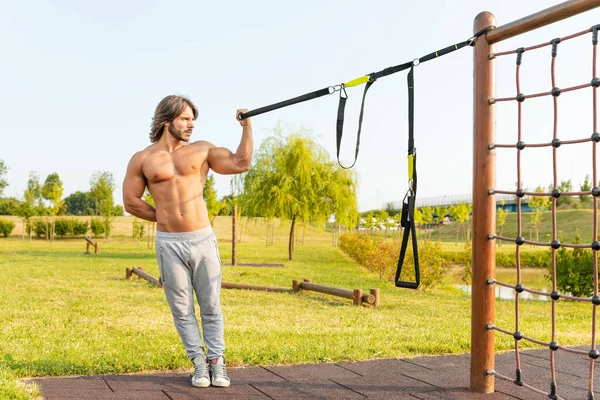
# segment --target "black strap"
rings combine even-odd
[[[414,147],[414,66],[408,73],[407,80],[409,103],[409,113],[408,118],[409,122],[408,145],[409,168],[413,171],[409,178],[409,188],[404,198],[401,219],[401,225],[404,231],[402,243],[395,278],[395,283],[396,287],[416,289],[420,286],[420,273],[418,257],[418,245],[414,217],[414,212],[417,188],[416,155],[416,150]],[[400,277],[408,245],[408,238],[412,233],[412,244],[415,274],[415,281],[401,281]]]
[[[317,98],[322,96],[331,94],[330,88],[329,87],[312,92],[290,99],[266,106],[253,110],[238,115],[238,119],[241,120],[254,116],[268,112],[291,105],[296,104]]]
[[[355,152],[355,157],[353,163],[347,167],[341,164],[339,156],[342,138],[343,134],[344,114],[347,97],[344,87],[340,91],[340,98],[338,108],[336,128],[337,157],[338,163],[343,169],[351,169],[356,163],[359,151],[361,130],[364,113],[364,107],[366,95],[368,90],[375,81],[372,77],[366,84],[363,94],[359,118],[358,132],[357,134]]]

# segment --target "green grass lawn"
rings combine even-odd
[[[593,211],[590,209],[580,209],[578,210],[559,210],[557,213],[557,225],[558,235],[564,242],[571,242],[578,231],[581,236],[582,243],[593,242]],[[457,237],[457,229],[459,230],[458,241],[464,241],[464,227],[473,221],[468,221],[464,226],[460,227],[454,223],[433,228],[430,233],[427,229],[421,234],[426,237],[431,236],[431,240],[446,242],[454,244]],[[542,220],[539,225],[537,235],[540,242],[550,242],[552,233],[552,213],[548,211],[542,214]],[[508,214],[501,233],[499,227],[496,233],[505,237],[514,238],[517,236],[517,214],[513,212]],[[532,213],[522,213],[522,236],[529,240],[536,240],[536,231],[531,224],[531,219]]]
[[[30,399],[37,396],[35,388],[21,386],[16,379],[24,377],[78,375],[156,371],[189,371],[191,366],[176,331],[162,290],[141,279],[125,280],[125,268],[140,265],[151,275],[159,277],[154,252],[145,242],[118,237],[101,243],[101,254],[86,256],[84,240],[27,241],[0,238],[0,398]],[[427,293],[395,288],[393,283],[380,281],[375,274],[356,264],[331,243],[331,235],[309,226],[298,231],[302,244],[296,244],[295,260],[287,261],[287,226],[284,222],[276,226],[273,246],[265,246],[266,224],[246,221],[242,226],[242,241],[238,248],[238,262],[284,263],[286,267],[223,267],[224,281],[291,288],[293,279],[310,278],[316,283],[348,289],[381,289],[380,308],[356,307],[348,300],[306,291],[297,294],[231,290],[222,290],[222,304],[225,321],[226,358],[229,366],[328,362],[468,352],[470,347],[470,297],[448,284]],[[561,302],[558,307],[557,337],[560,345],[581,345],[590,342],[591,305]],[[521,301],[521,330],[528,336],[550,341],[550,302]],[[231,261],[231,219],[218,216],[215,226],[223,262]],[[496,304],[498,326],[514,330],[514,302],[499,300]],[[513,348],[514,340],[502,334],[496,334],[497,351]],[[533,345],[523,340],[524,347]]]

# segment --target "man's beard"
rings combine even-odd
[[[183,135],[185,131],[183,130],[178,130],[171,124],[169,124],[168,128],[169,132],[175,139],[187,142],[189,142],[189,138],[184,138]]]

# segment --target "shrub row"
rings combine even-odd
[[[105,224],[105,221],[100,218],[92,218],[89,222],[74,218],[59,218],[54,221],[54,230],[55,234],[61,237],[70,236],[82,236],[87,234],[91,230],[94,235],[97,236],[103,235],[106,227],[108,228],[108,234],[110,234],[110,223]],[[45,237],[48,229],[51,229],[51,225],[45,220],[37,219],[35,221],[31,221],[26,228],[28,234],[32,232],[39,237]]]
[[[0,232],[4,237],[8,237],[11,234],[15,227],[15,223],[10,220],[4,219],[0,219]]]
[[[380,278],[390,281],[394,281],[401,245],[400,240],[392,240],[360,234],[345,234],[340,237],[340,248],[357,262],[372,271],[378,273]],[[441,282],[447,268],[447,264],[442,256],[441,244],[435,242],[425,241],[419,247],[419,260],[421,283],[421,289],[426,290],[434,287]],[[414,264],[412,249],[408,248],[405,258],[400,279],[404,281],[414,281],[415,277]]]

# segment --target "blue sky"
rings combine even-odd
[[[471,37],[474,16],[485,10],[496,14],[498,26],[559,3],[545,0],[379,1],[257,1],[253,2],[159,1],[115,1],[91,2],[56,0],[0,0],[1,72],[0,121],[2,126],[0,156],[9,168],[5,196],[22,196],[30,171],[37,171],[43,183],[47,175],[56,171],[64,183],[65,195],[88,188],[94,170],[112,171],[117,185],[114,198],[121,204],[121,184],[130,155],[148,145],[149,124],[157,103],[168,94],[188,95],[201,111],[192,140],[204,140],[235,150],[242,130],[234,118],[236,108],[256,108],[394,66]],[[421,65],[415,71],[416,112],[415,135],[418,155],[419,197],[471,193],[472,161],[472,48],[467,48]],[[406,156],[407,136],[406,74],[402,72],[376,82],[368,93],[359,158],[355,168],[359,177],[359,209],[368,210],[402,198],[407,188]],[[335,158],[335,124],[338,96],[332,95],[253,118],[255,149],[280,124],[288,134],[304,128]],[[557,66],[559,88],[590,82],[592,43],[589,35],[560,44]],[[559,137],[566,139],[588,137],[591,133],[591,89],[560,96]],[[497,45],[499,51],[537,44],[600,24],[600,10],[595,10]],[[527,142],[548,141],[552,138],[552,105],[550,99],[524,103],[524,134]],[[559,179],[572,179],[575,190],[591,170],[591,144],[560,148]],[[524,55],[522,82],[524,94],[550,90],[550,50]],[[531,150],[524,159],[523,180],[527,188],[552,182],[551,151]],[[352,162],[362,86],[349,91],[342,161],[347,164]],[[498,106],[498,142],[516,142],[516,105],[509,103]],[[498,188],[513,189],[516,178],[514,151],[498,151]],[[498,60],[498,97],[514,96],[514,57]],[[215,176],[219,198],[230,193],[229,176]]]

